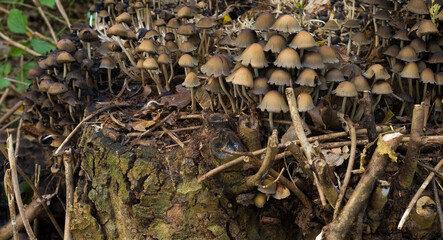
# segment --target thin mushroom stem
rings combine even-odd
[[[417,79],[415,83],[416,95],[416,102],[419,103],[420,101],[420,90],[419,85],[420,85],[418,80]]]
[[[330,29],[328,37],[328,46],[331,46],[331,40],[332,32]]]
[[[226,105],[224,103],[220,93],[216,94],[218,95],[219,102],[223,109],[226,114],[228,114],[228,111]]]
[[[227,90],[223,82],[223,80],[221,76],[219,76],[219,83],[222,89],[227,96],[231,104],[233,112],[236,113],[237,111],[234,99],[233,98]]]
[[[427,89],[427,87],[428,83],[424,83],[423,94],[422,101],[424,101],[426,95]]]
[[[382,95],[380,95],[382,94],[378,95],[376,102],[374,103],[372,107],[372,111],[374,111],[376,107],[379,103],[381,99]]]
[[[269,119],[270,129],[273,130],[274,129],[273,118],[273,112],[269,112]]]
[[[111,69],[108,68],[107,70],[108,80],[108,87],[111,93],[114,93],[112,89],[111,73]]]
[[[194,87],[190,87],[191,94],[192,110],[193,111],[197,110],[196,109],[195,95],[195,91]]]
[[[340,112],[343,113],[345,113],[346,103],[347,97],[346,96],[344,97],[343,98],[342,104]]]
[[[242,92],[243,94],[249,102],[250,104],[251,102],[251,104],[255,102],[249,95],[246,90],[246,87],[244,86],[240,87],[242,88]]]
[[[410,78],[408,78],[408,87],[410,96],[413,97],[414,93],[413,95],[413,90],[412,79]]]
[[[347,50],[346,55],[349,56],[351,48],[351,44],[352,40],[351,41],[352,33],[352,28],[350,28],[349,37],[347,48]]]

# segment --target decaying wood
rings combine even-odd
[[[277,130],[273,130],[272,134],[269,138],[268,141],[266,154],[264,159],[257,173],[247,179],[247,184],[250,186],[258,186],[267,175],[275,160],[275,157],[278,151],[278,139]]]
[[[349,230],[357,216],[370,197],[376,181],[380,179],[385,170],[386,166],[394,155],[397,147],[400,143],[403,136],[401,133],[394,133],[390,134],[386,134],[378,140],[377,147],[370,161],[366,171],[363,175],[350,198],[337,218],[327,225],[324,231],[328,240],[346,239],[346,236]]]
[[[401,166],[398,178],[399,178],[399,184],[405,188],[411,186],[417,167],[417,163],[419,158],[420,152],[422,145],[423,126],[424,122],[424,108],[423,104],[415,104],[413,111],[411,127],[410,139],[407,150],[406,156],[404,160],[404,164]]]

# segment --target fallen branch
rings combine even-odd
[[[72,151],[73,150],[69,149],[64,152],[63,156],[59,156],[64,158],[63,159],[65,170],[66,192],[66,200],[65,221],[64,236],[64,240],[70,240],[72,239],[71,230],[71,214],[73,210],[74,200],[74,185],[73,174],[72,155]]]
[[[394,152],[400,143],[403,136],[401,133],[391,133],[379,138],[376,149],[370,161],[366,171],[363,175],[345,206],[338,216],[329,224],[323,229],[326,235],[326,239],[331,240],[346,239],[346,235],[359,213],[367,202],[372,193],[376,181],[381,178],[389,161],[396,156]]]
[[[74,135],[81,127],[84,123],[98,114],[106,110],[114,107],[118,107],[129,106],[129,103],[116,103],[118,104],[114,104],[106,106],[92,113],[83,119],[72,131],[66,138],[62,143],[56,150],[54,153],[55,156],[57,156],[62,148],[66,145],[66,144]]]
[[[23,215],[21,214],[17,216],[16,226],[18,231],[23,228],[24,224],[23,223],[23,218],[31,221],[33,220],[40,215],[43,210],[41,203],[39,200],[35,199],[29,204],[27,206],[23,213],[25,214]],[[11,222],[8,222],[8,223],[1,227],[0,230],[0,239],[9,239],[12,235],[13,237],[13,227]]]
[[[312,147],[306,137],[298,111],[298,108],[294,93],[293,88],[286,88],[286,98],[287,98],[291,116],[297,136],[304,151],[309,165],[313,167],[312,151]],[[319,184],[318,178],[315,172],[313,175],[314,179],[314,182],[321,200],[322,206],[326,208],[327,204],[326,199],[322,190],[322,188]]]
[[[0,119],[0,124],[4,122],[7,119],[19,109],[23,103],[23,101],[20,101],[18,102],[3,115]],[[1,35],[1,31],[0,33]]]
[[[268,141],[266,154],[264,159],[257,173],[252,176],[248,177],[247,181],[246,181],[248,186],[258,186],[267,175],[275,160],[275,157],[277,153],[278,149],[278,141],[277,130],[273,130],[272,134],[269,138]]]
[[[414,106],[411,125],[410,141],[409,142],[406,155],[404,160],[404,164],[401,166],[398,177],[400,186],[404,188],[411,186],[417,167],[417,163],[419,158],[420,152],[422,145],[422,139],[424,123],[424,108],[423,104],[416,104]]]
[[[21,195],[17,173],[16,163],[16,159],[15,157],[12,136],[10,135],[7,140],[8,150],[8,159],[10,164],[11,174],[12,185],[14,190],[17,207],[18,207],[22,221],[28,235],[31,240],[36,240],[36,238],[30,225],[28,218],[26,218],[26,214]]]
[[[0,37],[7,43],[11,45],[21,49],[25,51],[34,56],[41,56],[41,54],[21,44],[17,42],[16,42],[7,36],[0,32]]]
[[[351,144],[351,148],[350,155],[346,172],[344,180],[342,185],[340,191],[338,198],[335,204],[335,208],[333,216],[333,219],[335,219],[340,211],[341,204],[343,199],[346,192],[346,189],[349,183],[351,176],[354,163],[355,159],[357,143],[355,128],[351,120],[348,120],[348,124],[350,128]]]
[[[433,172],[431,172],[420,187],[411,200],[400,221],[397,228],[400,230],[404,227],[403,226],[405,223],[416,202],[419,198],[428,185],[435,175],[435,173]],[[443,164],[443,157],[435,167],[438,171]]]
[[[11,232],[12,232],[13,240],[19,240],[17,225],[15,206],[14,192],[13,190],[11,178],[10,169],[5,170],[4,179],[4,188],[6,197],[7,197],[10,216]],[[10,236],[5,237],[9,239]],[[1,232],[0,234],[0,239],[1,237]]]

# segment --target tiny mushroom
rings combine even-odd
[[[268,92],[267,92],[262,101],[258,106],[258,109],[259,107],[261,111],[266,111],[265,110],[269,112],[269,121],[271,129],[274,129],[273,120],[273,113],[288,112],[289,108],[284,98],[278,91],[272,90]]]

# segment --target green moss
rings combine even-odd
[[[213,226],[209,226],[208,229],[209,230],[216,236],[216,239],[224,240],[228,240],[230,239],[228,235],[226,233],[225,228],[222,227],[218,225],[211,225]]]
[[[203,186],[199,183],[197,183],[197,179],[194,178],[189,181],[184,181],[178,185],[177,192],[183,194],[187,194],[187,193],[199,191],[202,187]]]

